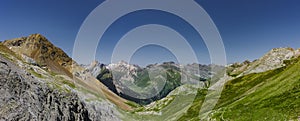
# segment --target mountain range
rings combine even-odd
[[[32,34],[27,37],[23,37],[10,40],[6,40],[0,43],[0,120],[105,120],[109,121],[118,120],[216,120],[300,120],[300,49],[286,48],[277,48],[273,49],[257,60],[231,64],[225,66],[193,64],[182,65],[171,62],[167,62],[160,64],[151,64],[144,68],[137,65],[133,65],[123,61],[113,64],[102,64],[96,61],[88,65],[82,65],[78,64],[64,52],[53,44],[43,36],[39,34]],[[199,115],[201,107],[207,97],[215,94],[217,85],[223,82],[219,80],[225,81],[222,93],[215,107],[210,111],[205,112],[206,115]]]
[[[112,91],[118,95],[128,100],[130,100],[140,104],[148,104],[152,102],[163,98],[167,96],[171,91],[180,86],[186,84],[196,84],[202,87],[207,86],[206,81],[216,74],[211,71],[211,66],[212,66],[221,70],[225,68],[225,67],[215,65],[206,65],[196,64],[180,65],[173,62],[165,62],[161,64],[151,64],[144,68],[142,68],[137,65],[131,65],[124,61],[121,61],[118,63],[106,65],[102,64],[96,61],[89,65],[84,66],[87,72],[89,72],[100,81],[105,85]]]

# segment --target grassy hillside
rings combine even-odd
[[[197,87],[193,85],[182,85],[174,90],[166,97],[160,100],[155,101],[148,105],[139,105],[133,102],[132,101],[130,105],[135,108],[135,110],[128,112],[121,111],[122,115],[123,115],[122,119],[126,121],[172,121],[177,120],[186,112],[193,102],[195,97],[197,93]],[[202,90],[200,91],[202,91],[206,91]]]
[[[300,59],[296,58],[289,61],[284,61],[288,66],[261,73],[254,74],[250,74],[242,77],[237,78],[228,82],[225,86],[220,99],[211,116],[211,118],[218,120],[269,120],[285,120],[290,119],[295,120],[299,119],[300,113]],[[199,112],[203,98],[199,93],[193,105],[189,110],[180,120],[199,120],[197,111]]]
[[[7,59],[11,60],[12,59],[8,57],[13,56],[19,59],[20,59],[20,56],[17,55],[12,51],[4,45],[2,44],[4,43],[0,42],[0,54],[7,58]]]

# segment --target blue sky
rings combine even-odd
[[[287,47],[300,48],[300,1],[296,0],[253,0],[249,1],[233,0],[198,0],[197,2],[204,8],[211,17],[218,28],[224,42],[227,56],[228,62],[241,62],[248,59],[252,60],[260,57],[271,49],[279,47]],[[72,52],[73,45],[78,31],[82,23],[91,11],[103,1],[96,0],[68,0],[62,1],[56,0],[50,1],[29,0],[25,1],[7,0],[2,0],[0,4],[0,40],[9,39],[24,36],[35,33],[40,33],[47,37],[54,44],[61,48],[70,55]],[[96,57],[100,62],[109,63],[111,54],[114,46],[123,34],[135,27],[145,24],[160,24],[169,26],[178,31],[185,36],[196,52],[199,62],[208,64],[210,62],[207,50],[204,43],[201,38],[190,25],[176,16],[164,12],[152,10],[146,10],[129,14],[121,18],[113,24],[102,39],[99,45]],[[173,60],[174,62],[175,57],[172,53],[165,49],[157,46],[147,46],[136,52],[131,61],[133,63],[143,65],[160,62]]]

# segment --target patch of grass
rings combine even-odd
[[[67,80],[62,80],[62,83],[67,85],[72,88],[75,89],[75,87],[76,87],[74,83]]]
[[[198,90],[198,92],[196,96],[194,101],[193,102],[192,106],[188,109],[186,113],[177,120],[181,121],[187,121],[185,120],[193,121],[197,121],[201,120],[199,118],[199,113],[203,102],[207,93],[207,90],[205,89],[200,89],[202,90]]]
[[[126,103],[126,104],[134,108],[138,108],[142,106],[136,103],[131,101],[128,101],[124,103]]]
[[[71,91],[66,88],[62,87],[62,85],[55,82],[47,82],[48,87],[52,87],[50,88],[57,90],[61,92],[66,92],[71,93],[69,92]]]
[[[0,53],[5,57],[13,62],[15,62],[15,60],[14,60],[9,56],[12,56],[20,60],[22,60],[21,57],[12,51],[4,45],[1,43],[0,44]]]
[[[44,70],[47,71],[51,76],[55,77],[54,76],[58,75],[58,74],[52,71]]]
[[[289,60],[291,61],[285,62],[288,66],[273,70],[261,73],[248,75],[232,80],[227,83],[220,99],[215,109],[217,112],[213,116],[214,119],[221,120],[286,120],[290,120],[288,119],[296,120],[300,114],[300,62],[297,60]]]
[[[286,66],[278,69],[272,70],[266,72],[246,75],[232,80],[227,82],[224,88],[220,98],[213,112],[210,116],[211,119],[219,121],[228,120],[244,120],[248,121],[256,120],[260,121],[279,120],[277,121],[286,120],[298,120],[300,113],[300,63],[299,58],[296,58],[285,62]],[[205,98],[198,95],[204,92],[198,92],[198,93],[193,104],[189,109],[179,120],[199,120],[199,113],[202,103]]]
[[[125,112],[121,110],[119,111],[123,114],[122,115],[121,119],[127,121],[135,120],[138,121],[162,121],[166,120],[171,121],[178,120],[188,109],[191,106],[196,95],[194,94],[178,93],[180,94],[172,95],[166,97],[171,99],[169,103],[167,100],[159,100],[154,103],[157,103],[151,106],[153,107],[150,107],[150,105],[139,107],[133,111],[127,112]],[[170,96],[173,97],[175,98],[170,98],[171,97]]]
[[[43,74],[40,74],[34,71],[34,69],[30,68],[28,71],[33,75],[38,78],[45,78],[41,75]]]
[[[217,106],[218,107],[220,107],[224,105],[227,105],[243,97],[243,93],[244,94],[251,89],[257,86],[259,86],[259,84],[262,84],[267,80],[272,77],[277,76],[275,75],[283,71],[283,67],[278,69],[262,73],[255,74],[251,74],[241,77],[240,77],[228,82],[225,86],[223,90],[222,95]]]

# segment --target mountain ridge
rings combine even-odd
[[[288,60],[299,57],[300,55],[300,49],[294,49],[289,47],[285,47],[283,48],[275,48],[266,53],[265,55],[260,58],[255,60],[251,62],[250,61],[246,61],[242,63],[235,63],[231,65],[229,65],[229,70],[232,72],[227,72],[230,74],[228,75],[238,76],[247,75],[247,74],[263,72],[270,70],[271,70],[285,66],[284,64],[284,60]]]
[[[215,90],[207,87],[214,86],[213,80],[208,80],[212,76],[217,76],[221,74],[214,71],[210,72],[209,66],[199,64],[179,65],[171,62],[167,62],[160,64],[151,64],[143,68],[123,62],[116,64],[106,65],[95,61],[90,65],[80,66],[60,49],[58,49],[42,35],[34,34],[27,37],[23,37],[5,41],[0,43],[0,88],[0,92],[5,95],[0,97],[0,119],[5,119],[10,120],[19,117],[25,117],[22,119],[29,119],[35,116],[50,120],[58,119],[63,120],[73,119],[84,120],[84,118],[92,120],[164,120],[199,120],[199,110],[208,90],[213,91]],[[203,117],[203,119],[220,120],[230,120],[234,119],[247,120],[254,119],[259,120],[268,119],[272,120],[289,119],[295,120],[300,114],[299,101],[298,97],[300,84],[299,62],[300,49],[282,48],[274,48],[256,61],[233,64],[226,66],[227,73],[230,77],[225,84],[224,90],[216,107],[209,113],[208,117]],[[170,82],[162,97],[158,96],[158,100],[151,100],[151,103],[146,105],[140,105],[122,98],[113,91],[118,93],[126,91],[123,87],[129,85],[124,85],[111,77],[113,75],[110,71],[114,69],[118,72],[124,72],[119,75],[120,79],[125,79],[126,83],[133,83],[138,85],[147,87],[149,83],[148,79],[142,83],[134,79],[143,80],[146,75],[143,70],[144,68],[152,69],[158,67],[164,67],[167,71],[158,69],[157,72],[166,72],[166,77],[171,78],[166,82]],[[23,110],[31,107],[35,107],[30,113],[26,113],[20,114],[13,109]],[[117,90],[114,91],[107,86],[103,80],[110,79],[106,81],[114,85]],[[37,104],[26,107],[19,105],[28,105],[20,100],[26,99],[30,103]],[[176,80],[182,77],[184,77],[184,82],[178,85]],[[270,116],[259,114],[270,109]],[[44,102],[37,99],[46,100],[46,107],[41,106]],[[38,111],[43,109],[46,113],[42,114]],[[53,57],[50,57],[52,52],[56,52]],[[203,88],[199,88],[198,84],[202,84]],[[217,69],[217,65],[210,65]],[[150,83],[155,87],[157,83]],[[182,106],[191,103],[191,106]],[[69,97],[72,101],[64,99]],[[30,84],[30,89],[25,86]],[[254,113],[257,108],[259,113]],[[221,71],[225,68],[219,67]],[[10,66],[5,66],[8,62]],[[17,70],[23,70],[24,72],[20,72]],[[11,105],[6,105],[7,101]],[[196,85],[195,82],[201,82]],[[206,84],[202,82],[211,82]],[[49,90],[54,93],[48,93]],[[27,94],[23,96],[18,94]],[[4,117],[10,115],[7,119]],[[27,93],[33,94],[28,96]],[[200,77],[204,77],[202,81]],[[16,90],[16,94],[12,90]],[[99,77],[98,80],[94,77]],[[129,78],[134,80],[127,80]],[[9,98],[12,102],[8,101]]]

